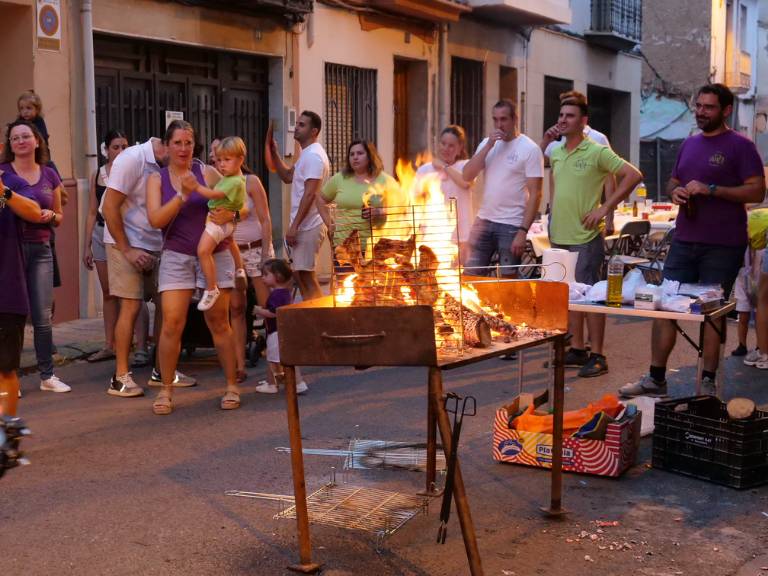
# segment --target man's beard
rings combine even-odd
[[[696,118],[697,125],[702,132],[706,133],[710,133],[715,131],[721,127],[724,123],[724,118],[723,115],[712,118]]]

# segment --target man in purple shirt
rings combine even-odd
[[[680,205],[673,242],[665,262],[663,278],[686,283],[721,284],[726,298],[729,296],[743,259],[748,240],[745,204],[762,202],[765,194],[765,182],[762,161],[753,143],[727,126],[726,119],[732,112],[734,96],[722,83],[703,86],[698,93],[695,106],[696,121],[701,133],[686,139],[679,151],[677,161],[667,188],[667,193],[675,204]],[[654,320],[652,335],[652,355],[650,372],[637,382],[625,385],[618,392],[623,396],[664,396],[668,393],[665,375],[667,360],[675,344],[676,332],[674,324],[667,320]],[[707,393],[713,392],[718,360],[719,336],[711,325],[705,326],[702,382]],[[726,331],[725,320],[721,319],[717,330]]]
[[[3,296],[0,300],[0,414],[15,416],[19,389],[19,383],[17,375],[23,343],[25,322],[29,309],[22,250],[23,221],[38,223],[42,222],[42,212],[39,204],[30,198],[29,187],[25,180],[13,174],[0,171],[0,178],[2,182],[0,189],[0,281],[4,287]]]

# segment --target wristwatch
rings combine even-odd
[[[709,194],[709,196],[714,196],[717,186],[716,184],[709,184],[708,188]]]
[[[5,186],[3,189],[3,200],[8,201],[11,199],[13,192],[9,187]]]
[[[233,222],[235,223],[239,223],[241,219],[240,214],[241,213],[237,210],[234,211]]]

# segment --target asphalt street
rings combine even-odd
[[[38,391],[36,374],[25,375],[20,410],[34,434],[23,443],[32,465],[13,470],[0,480],[0,570],[7,575],[282,575],[298,559],[294,520],[273,518],[281,509],[277,502],[226,496],[231,489],[286,495],[292,494],[289,454],[277,449],[288,446],[284,395],[258,395],[252,390],[264,371],[263,363],[250,371],[239,410],[224,412],[217,408],[224,381],[215,359],[204,352],[181,364],[182,370],[199,378],[200,386],[177,391],[175,413],[165,418],[151,414],[151,396],[125,400],[105,394],[112,364],[72,363],[56,371],[74,390],[60,395]],[[486,575],[599,574],[768,576],[768,487],[740,491],[650,468],[651,440],[643,439],[638,464],[618,480],[570,474],[565,476],[564,505],[569,513],[561,522],[545,519],[538,511],[549,499],[549,477],[547,471],[495,463],[490,455],[494,410],[514,397],[518,364],[496,359],[446,373],[446,389],[477,397],[478,415],[465,420],[459,452]],[[310,392],[300,399],[304,448],[345,450],[352,438],[424,442],[426,405],[426,369],[306,369]],[[318,525],[311,527],[314,559],[325,564],[325,575],[463,575],[469,573],[455,512],[450,520],[446,545],[435,544],[441,501],[433,499],[427,514],[418,515],[381,543],[370,533]],[[612,391],[648,370],[650,322],[631,319],[609,320],[607,331],[609,375],[584,381],[568,371],[566,402],[571,409]],[[405,470],[344,471],[342,456],[306,455],[305,460],[309,492],[323,486],[335,467],[337,482],[413,493],[423,488],[423,474]],[[743,366],[738,358],[726,360],[726,398],[742,394],[768,404],[768,373]],[[687,344],[680,340],[670,362],[670,393],[676,396],[692,395],[695,355]],[[525,355],[526,391],[546,386],[542,350]],[[135,372],[137,382],[146,382],[149,372],[145,369]],[[735,328],[731,326],[727,351],[734,347]]]

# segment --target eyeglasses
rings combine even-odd
[[[9,139],[11,143],[17,143],[23,141],[29,140],[34,138],[34,135],[30,134],[21,134],[23,135],[18,135],[14,136]]]

